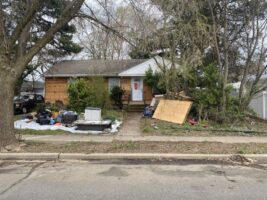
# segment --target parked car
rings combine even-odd
[[[38,103],[44,103],[44,99],[42,95],[26,95],[22,96],[18,96],[14,97],[13,103],[14,105],[14,112],[17,113],[21,113],[25,114],[29,112],[30,111],[35,108]]]

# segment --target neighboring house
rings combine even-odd
[[[45,83],[42,81],[24,81],[22,84],[20,91],[20,93],[21,95],[36,94],[44,96],[44,87]]]
[[[128,102],[145,103],[150,103],[153,97],[152,90],[153,89],[144,83],[144,79],[146,71],[150,68],[154,71],[159,70],[159,65],[171,66],[170,61],[164,60],[160,57],[156,57],[151,59],[141,59],[119,60],[78,60],[64,61],[57,64],[50,68],[45,74],[45,100],[52,103],[56,101],[61,101],[65,104],[69,103],[68,102],[67,86],[69,81],[73,78],[88,77],[92,77],[101,76],[106,80],[107,86],[110,91],[115,86],[120,86],[125,92],[123,99],[124,103]]]
[[[249,105],[249,106],[257,115],[259,117],[263,119],[267,119],[267,91],[262,91],[254,96],[251,101]],[[233,96],[237,96],[239,92],[239,90],[241,83],[239,82],[232,84],[233,88],[232,94]],[[263,76],[260,83],[264,85],[266,85],[267,83],[266,84],[267,79],[267,75],[263,75]],[[246,87],[245,90],[244,92],[246,92]]]
[[[267,119],[267,92],[265,91],[264,91],[260,93],[255,96],[251,101],[249,106],[256,112],[257,116],[263,119]]]

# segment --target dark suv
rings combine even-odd
[[[22,96],[18,96],[14,97],[14,102],[13,100],[14,107],[14,111],[17,115],[17,113],[21,113],[25,114],[29,112],[31,110],[35,108],[38,103],[44,103],[44,99],[42,95],[26,95]]]

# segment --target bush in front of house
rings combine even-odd
[[[212,120],[220,123],[227,122],[232,122],[241,118],[244,114],[239,111],[238,106],[237,99],[229,94],[231,94],[232,87],[228,86],[225,90],[226,96],[226,107],[224,112],[222,112],[221,107],[223,103],[222,93],[223,89],[222,90],[223,85],[220,76],[220,72],[215,64],[206,65],[200,66],[195,70],[188,71],[187,77],[180,76],[181,91],[186,91],[187,95],[192,97],[193,101],[193,107],[191,110],[191,114],[198,118],[199,121],[206,120]]]
[[[164,80],[164,76],[162,72],[152,72],[154,71],[150,68],[146,71],[146,75],[144,79],[145,83],[152,88],[153,92],[153,93],[160,94],[165,94],[166,92],[166,83],[162,80]]]
[[[83,78],[77,79],[69,83],[68,88],[69,104],[69,108],[79,113],[84,112],[85,108],[88,107],[97,107],[102,109],[107,108],[108,108],[110,104],[109,97],[109,93],[103,78],[101,77],[94,77],[96,78],[85,79]]]
[[[113,122],[116,120],[122,121],[123,119],[123,113],[122,111],[114,110],[110,110],[104,109],[102,112],[103,119],[107,120],[111,120]]]
[[[122,99],[124,94],[124,90],[119,87],[120,86],[115,86],[111,91],[111,92],[110,96],[112,100],[113,100],[116,106],[118,106],[118,108],[122,109],[123,107],[123,101]]]

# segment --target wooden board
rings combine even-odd
[[[47,102],[54,103],[57,101],[61,101],[65,104],[67,105],[68,103],[68,98],[67,89],[68,79],[66,78],[46,78],[45,81],[45,101]]]
[[[165,99],[161,100],[160,101],[153,116],[153,118],[170,122],[179,124],[183,124],[184,123],[191,108],[193,102],[189,101],[169,100],[163,100]]]

